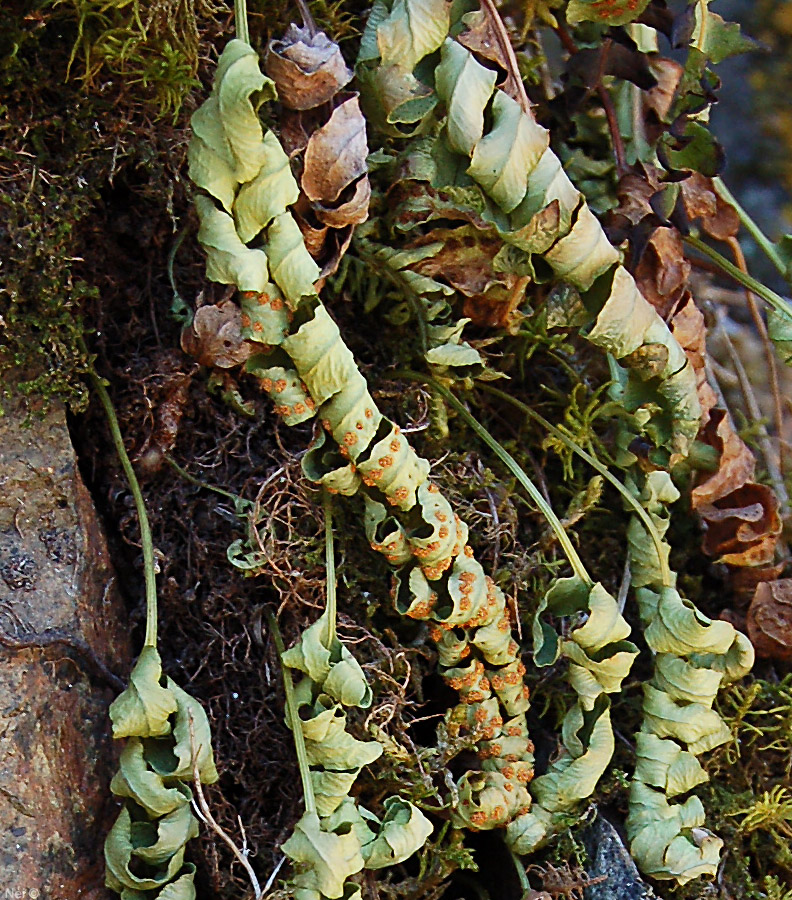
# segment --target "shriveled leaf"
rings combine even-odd
[[[333,206],[318,202],[313,203],[313,211],[320,222],[335,229],[344,229],[352,225],[362,224],[368,218],[369,206],[371,195],[371,185],[367,176],[363,175],[358,180],[352,189],[352,196],[347,200],[342,199],[348,195],[350,191],[345,191],[341,201]],[[349,237],[338,245],[345,250],[351,237],[351,229],[349,229]],[[321,274],[329,274],[325,266]],[[304,236],[306,231],[301,226]]]
[[[706,328],[704,317],[691,296],[683,296],[683,298],[670,321],[670,329],[691,363],[696,377],[696,386],[702,413],[702,424],[709,429],[710,414],[719,401],[707,378],[707,364]]]
[[[134,857],[149,865],[160,866],[165,864],[192,838],[198,836],[198,823],[192,813],[190,805],[186,804],[153,822],[133,822],[131,827],[132,841],[135,846]]]
[[[696,376],[683,351],[665,323],[638,290],[633,279],[620,265],[615,272],[611,292],[587,336],[589,340],[607,350],[634,371],[637,408],[651,399],[643,396],[642,384],[635,382],[657,376],[654,389],[656,403],[670,412],[672,433],[668,442],[674,451],[685,455],[699,428],[701,409],[696,391]],[[667,353],[662,371],[658,372],[652,367],[645,371],[652,358],[634,354],[641,346],[662,345]]]
[[[157,900],[195,900],[196,894],[194,883],[196,868],[192,863],[186,863],[183,868],[184,874],[179,875],[177,879],[164,887],[157,896]],[[133,900],[132,896],[128,900]]]
[[[324,831],[316,813],[305,813],[295,827],[294,833],[281,847],[284,854],[295,863],[296,873],[294,881],[298,888],[318,891],[329,900],[337,900],[344,896],[344,881],[363,869],[364,863],[357,834],[350,830],[340,834]]]
[[[276,413],[281,416],[287,425],[295,425],[312,418],[315,413],[315,403],[307,393],[301,380],[294,369],[273,365],[267,356],[250,358],[246,370],[260,379],[259,384],[274,402]]]
[[[363,110],[370,125],[379,131],[401,138],[420,131],[424,119],[437,103],[437,97],[433,90],[408,71],[395,64],[387,67],[359,67],[357,76],[363,98]]]
[[[757,587],[746,617],[748,633],[759,657],[775,659],[783,663],[792,663],[792,579],[782,579],[774,582],[762,582]]]
[[[304,298],[315,295],[315,284],[320,270],[306,249],[301,233],[292,215],[287,212],[276,217],[268,229],[266,250],[273,279],[280,289],[289,306],[294,310]]]
[[[526,193],[529,173],[534,169],[549,144],[549,133],[522,110],[520,104],[502,91],[497,91],[492,106],[493,125],[491,129],[474,147],[468,172],[505,212],[510,212],[519,205]]]
[[[159,737],[169,734],[171,730],[170,717],[178,709],[178,701],[172,692],[161,684],[163,676],[161,660],[155,647],[145,646],[142,651],[130,675],[130,684],[111,704],[109,713],[113,726],[113,737],[117,739],[125,737]]]
[[[241,296],[241,311],[242,337],[249,341],[255,341],[259,350],[262,343],[268,347],[281,344],[288,331],[290,313],[277,286],[273,284],[267,284],[265,290],[260,292],[243,292]]]
[[[726,654],[731,646],[734,635],[734,628],[729,623],[718,620],[712,620],[702,614],[674,588],[666,587],[659,592],[656,613],[645,632],[646,641],[655,652],[685,655],[695,652],[711,652]]]
[[[181,344],[183,350],[203,365],[230,368],[245,362],[254,350],[254,346],[245,340],[242,334],[242,312],[233,301],[225,300],[219,304],[203,306],[197,310],[191,324],[182,331]]]
[[[557,277],[568,281],[584,291],[590,288],[594,281],[619,260],[619,254],[607,239],[601,225],[585,203],[579,209],[577,218],[569,234],[559,240],[545,255],[545,259],[553,269]]]
[[[564,743],[566,747],[575,746],[574,753],[568,750],[550,765],[546,774],[536,779],[532,786],[532,793],[542,807],[552,812],[569,810],[579,801],[591,796],[613,755],[614,739],[610,718],[610,708],[607,699],[603,697],[603,702],[589,713],[584,713],[577,705],[571,708],[564,721]]]
[[[328,614],[326,610],[316,621],[303,632],[297,644],[282,656],[283,665],[305,672],[319,688],[345,706],[368,707],[372,700],[372,693],[364,674],[359,664],[346,647],[337,639],[330,641]]]
[[[662,318],[666,319],[671,312],[679,303],[686,290],[691,269],[691,265],[684,255],[684,246],[681,235],[676,228],[661,227],[654,230],[635,268],[634,277],[641,292]]]
[[[492,229],[483,230],[470,225],[462,225],[455,228],[434,228],[417,242],[418,247],[425,243],[435,246],[433,254],[415,263],[413,267],[416,272],[434,278],[439,277],[460,292],[466,299],[464,313],[478,325],[504,325],[515,305],[522,300],[523,293],[514,289],[519,277],[511,272],[496,271],[495,259],[503,244]]]
[[[733,491],[714,505],[703,505],[697,508],[699,513],[708,525],[703,545],[705,552],[731,565],[763,565],[772,561],[782,527],[777,496],[767,485],[749,482]]]
[[[725,241],[735,236],[740,228],[739,216],[734,208],[724,200],[715,188],[712,180],[697,172],[693,172],[690,176],[682,181],[680,187],[682,200],[686,215],[691,221],[699,220],[704,231],[716,240]]]
[[[662,739],[652,733],[640,732],[636,736],[636,779],[646,784],[659,788],[669,797],[685,793],[697,785],[707,781],[708,777],[695,755],[682,749],[674,740]]]
[[[331,100],[339,90],[351,80],[352,72],[348,69],[338,46],[321,31],[312,32],[308,29],[291,23],[283,39],[271,42],[265,65],[267,73],[274,81],[277,88],[279,100],[288,108],[300,110],[311,109]]]
[[[470,156],[483,135],[484,127],[484,110],[495,88],[496,73],[478,63],[470,52],[455,41],[447,39],[442,48],[442,60],[435,73],[437,94],[445,104],[447,109],[446,127],[450,146],[457,153]]]
[[[655,688],[650,682],[644,685],[643,713],[645,726],[660,738],[671,737],[686,743],[690,751],[696,755],[714,748],[730,740],[731,731],[716,711],[703,704],[695,703],[677,703],[667,692]]]
[[[360,768],[373,762],[382,754],[382,746],[375,741],[359,741],[346,731],[346,715],[340,706],[333,706],[328,709],[321,709],[313,718],[304,720],[301,723],[306,742],[306,748],[310,764],[334,771],[347,771]]]
[[[657,879],[673,879],[683,885],[702,875],[713,877],[718,869],[723,842],[702,827],[705,821],[704,809],[698,797],[690,797],[682,804],[669,804],[664,793],[636,780],[631,787],[630,802],[631,806],[627,826],[631,852],[643,871]]]
[[[304,169],[301,181],[302,189],[311,201],[320,201],[326,206],[337,200],[341,192],[356,179],[367,171],[366,159],[368,154],[365,121],[361,113],[357,95],[354,95],[334,109],[328,121],[311,135],[305,152]]]

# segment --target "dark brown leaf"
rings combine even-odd
[[[654,307],[664,320],[678,304],[686,290],[691,267],[684,255],[684,247],[681,236],[675,228],[663,227],[654,230],[633,273],[640,290],[644,296]]]
[[[749,636],[759,656],[778,660],[785,663],[792,663],[792,579],[783,579],[773,582],[763,582],[758,585],[747,614],[747,627]]]
[[[739,218],[734,208],[721,198],[714,188],[712,180],[695,171],[690,177],[681,182],[681,196],[686,215],[690,221],[699,220],[702,228],[707,234],[717,240],[725,240],[736,235],[740,226]]]
[[[728,416],[722,408],[712,409],[709,420],[702,430],[699,439],[718,450],[720,456],[719,469],[692,489],[691,503],[694,509],[700,509],[717,503],[727,497],[735,490],[752,481],[754,475],[756,461],[752,452],[736,433]]]
[[[753,482],[748,482],[712,505],[704,505],[697,508],[707,525],[703,546],[705,552],[730,565],[765,565],[773,561],[778,536],[781,532],[782,524],[778,509],[778,502],[772,490],[766,486]]]
[[[292,23],[282,41],[271,41],[266,61],[266,73],[275,81],[279,98],[285,106],[298,110],[310,109],[330,101],[339,90],[351,80],[353,74],[348,68],[337,45],[321,31],[313,35],[305,28],[299,28]]]
[[[583,49],[574,54],[567,63],[567,71],[579,79],[581,83],[590,89],[596,88],[603,76],[613,76],[633,83],[644,91],[657,87],[657,81],[650,68],[647,55],[632,47],[628,47],[611,40],[596,49]]]
[[[660,170],[639,162],[620,178],[617,190],[618,206],[609,213],[606,224],[606,230],[612,242],[619,244],[628,238],[635,244],[636,229],[641,229],[641,244],[645,243],[648,236],[661,222],[652,205],[652,200],[663,188],[660,178]],[[633,247],[634,256],[638,255]]]
[[[454,228],[436,228],[414,244],[418,246],[439,242],[443,245],[438,253],[415,264],[413,268],[422,275],[441,279],[454,287],[465,297],[464,312],[475,324],[487,327],[504,325],[513,306],[513,295],[520,278],[513,273],[495,271],[494,258],[503,243],[493,234],[479,230],[470,224]]]
[[[218,304],[200,307],[196,312],[192,324],[184,329],[181,336],[181,345],[183,350],[203,365],[221,368],[231,368],[244,362],[254,351],[256,345],[243,339],[242,330],[241,311],[233,301],[225,300]]]

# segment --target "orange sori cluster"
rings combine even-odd
[[[451,688],[459,692],[460,704],[449,716],[449,733],[456,736],[464,729],[476,738],[481,771],[467,773],[460,783],[460,800],[455,816],[458,824],[480,830],[504,826],[530,808],[531,799],[526,787],[533,776],[533,745],[528,736],[524,713],[528,705],[529,693],[524,683],[525,667],[519,658],[519,647],[511,635],[511,626],[503,594],[475,560],[471,547],[465,544],[461,553],[439,562],[437,568],[452,572],[442,591],[449,600],[440,599],[438,590],[408,606],[404,613],[409,617],[430,621],[430,634],[438,647],[440,671]]]
[[[398,610],[406,615],[431,622],[430,634],[437,643],[441,674],[460,691],[460,704],[451,715],[449,728],[464,729],[476,739],[482,769],[467,773],[460,783],[460,823],[478,829],[504,826],[531,805],[526,785],[533,775],[533,746],[528,737],[525,713],[529,705],[529,694],[502,591],[484,572],[467,542],[468,530],[437,486],[429,481],[429,463],[419,457],[396,425],[382,416],[335,324],[319,303],[313,316],[282,342],[301,379],[316,402],[318,416],[366,490],[368,500],[383,509],[382,529],[370,544],[398,568],[396,590],[407,598],[395,597]]]

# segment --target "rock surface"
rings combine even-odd
[[[107,786],[115,767],[115,749],[111,745],[107,708],[117,691],[101,673],[102,664],[124,675],[130,664],[125,612],[116,593],[105,541],[88,493],[80,477],[62,409],[52,408],[45,419],[24,426],[25,411],[21,401],[4,402],[6,415],[0,418],[0,635],[4,646],[0,648],[0,884],[12,897],[48,900],[104,900],[111,896],[103,886],[103,839],[116,810]]]
[[[584,891],[584,900],[655,900],[659,900],[657,895],[641,878],[637,868],[615,828],[600,814],[594,822],[585,832],[584,839],[590,862],[587,872],[588,879],[594,879],[600,876],[607,876],[606,880],[586,887]]]

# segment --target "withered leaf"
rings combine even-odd
[[[466,296],[476,296],[484,293],[495,283],[507,283],[515,278],[509,273],[496,273],[493,267],[494,257],[500,248],[498,242],[483,235],[477,235],[471,226],[464,226],[454,229],[435,228],[415,245],[422,246],[438,242],[443,244],[437,253],[415,263],[415,270],[430,277],[440,276]]]
[[[725,240],[736,235],[740,226],[738,214],[715,190],[712,179],[696,172],[681,182],[681,198],[686,215],[690,221],[699,220],[702,228],[707,234],[717,240]]]
[[[736,607],[744,610],[751,601],[758,585],[762,582],[774,582],[779,578],[784,568],[784,562],[778,562],[766,566],[744,567],[730,567],[731,583],[734,594]],[[743,612],[742,630],[745,630],[745,616]]]
[[[361,112],[356,93],[334,109],[327,123],[313,133],[305,150],[304,167],[301,183],[303,191],[310,200],[328,204],[336,200],[344,189],[367,171],[366,160],[368,149],[366,138],[365,121]]]
[[[313,211],[302,214],[295,214],[295,218],[304,238],[306,247],[321,269],[320,276],[316,289],[320,291],[325,279],[336,271],[343,256],[347,250],[351,241],[353,229],[351,225],[342,229],[331,228],[315,221]]]
[[[188,401],[192,372],[184,373],[179,372],[173,375],[165,382],[163,393],[154,406],[154,426],[137,455],[136,460],[140,469],[147,474],[152,474],[160,470],[164,462],[164,456],[172,450],[177,440],[181,423]],[[197,370],[198,366],[192,366],[193,370]]]
[[[638,162],[620,178],[617,189],[618,205],[608,216],[606,226],[608,235],[614,243],[619,244],[628,237],[634,242],[636,228],[646,223],[644,241],[654,228],[660,224],[660,220],[652,205],[652,200],[663,188],[660,178],[660,169]],[[639,256],[633,248],[633,256]]]
[[[485,14],[483,10],[474,10],[461,18],[468,29],[461,33],[457,39],[464,47],[495,63],[508,73],[504,82],[499,85],[505,92],[515,100],[519,100],[521,92],[498,40],[498,36],[490,17]]]
[[[364,175],[353,185],[351,198],[333,207],[326,206],[319,202],[315,202],[313,206],[317,218],[323,223],[336,229],[340,229],[350,225],[360,224],[367,220],[371,191],[371,187],[368,177]]]
[[[720,457],[719,469],[693,488],[691,500],[694,509],[710,506],[725,498],[733,491],[751,481],[754,475],[756,461],[752,452],[737,434],[724,409],[712,409],[710,418],[700,435],[702,440],[719,451]]]
[[[225,300],[218,304],[203,306],[198,309],[191,325],[184,329],[181,336],[181,345],[183,350],[203,365],[221,368],[231,368],[244,362],[254,351],[256,345],[243,339],[242,334],[242,315],[238,306],[232,300]]]
[[[675,228],[661,227],[654,230],[645,247],[633,274],[642,294],[654,307],[662,318],[667,318],[673,308],[677,305],[686,289],[691,267],[684,255],[684,245],[680,234]]]
[[[792,662],[792,579],[787,578],[772,582],[763,582],[758,585],[747,614],[746,622],[749,636],[759,656],[778,660],[787,663]]]
[[[694,302],[692,296],[688,291],[680,302],[669,323],[672,333],[684,350],[696,374],[697,392],[702,411],[702,423],[706,424],[709,420],[710,412],[718,403],[718,398],[708,381],[706,369],[707,350],[706,345],[706,327],[703,315]]]
[[[753,589],[759,579],[776,577],[779,571],[773,568],[775,552],[782,525],[777,498],[771,489],[754,481],[756,461],[752,452],[736,432],[727,411],[717,406],[717,397],[706,378],[706,351],[704,318],[688,294],[671,320],[672,331],[685,351],[696,374],[698,392],[704,416],[699,440],[717,450],[719,455],[718,470],[707,475],[691,490],[691,507],[699,513],[706,527],[702,550],[730,567],[732,586],[738,600]]]
[[[782,527],[777,498],[769,487],[753,482],[748,482],[713,504],[700,506],[697,510],[708,525],[703,544],[704,551],[730,565],[765,565],[772,562],[778,538]]]
[[[332,99],[338,91],[350,81],[353,73],[348,68],[337,45],[321,31],[312,35],[308,29],[291,24],[283,39],[271,42],[265,65],[267,73],[275,82],[280,100],[285,106],[299,110],[311,109]]]
[[[643,95],[645,107],[655,113],[660,122],[665,122],[671,109],[679,83],[684,72],[684,68],[680,63],[668,58],[661,57],[649,59],[649,68],[656,81],[656,86],[652,88]]]

